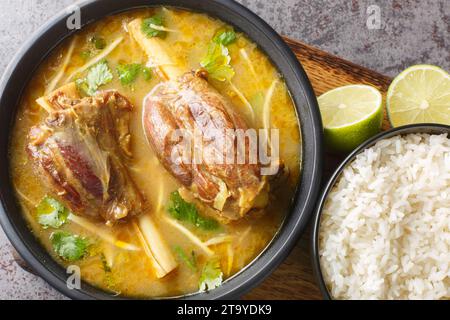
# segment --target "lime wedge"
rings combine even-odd
[[[438,67],[430,65],[417,65],[408,68],[401,73],[394,79],[389,88],[387,96],[387,109],[390,122],[393,127],[409,124],[418,123],[437,123],[450,125],[450,77],[448,73],[442,69]]]
[[[380,131],[382,120],[382,97],[380,93],[376,88],[366,85],[348,85],[331,90],[321,95],[318,99],[321,114],[324,127],[325,140],[327,147],[334,151],[347,152],[352,150],[366,140]]]

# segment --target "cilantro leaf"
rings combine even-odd
[[[37,207],[37,215],[38,221],[45,229],[49,227],[56,228],[61,227],[67,220],[68,214],[69,216],[70,211],[66,208],[58,201],[53,198],[46,196],[41,201]]]
[[[50,238],[54,251],[63,259],[67,261],[73,261],[78,260],[82,258],[86,255],[89,244],[88,240],[77,235],[74,235],[67,232],[62,231],[58,231],[51,234]]]
[[[213,38],[213,42],[224,45],[224,46],[228,45],[232,43],[236,40],[236,34],[232,28],[223,28],[216,32],[216,33],[214,37]]]
[[[89,88],[86,82],[85,78],[80,78],[75,80],[76,88],[77,86],[78,91],[84,93],[86,95],[88,95]]]
[[[96,49],[101,50],[105,48],[106,46],[106,42],[104,38],[94,35],[89,40],[94,46]]]
[[[156,37],[165,38],[166,34],[168,34],[164,31],[153,28],[155,26],[159,26],[163,27],[163,18],[159,15],[154,15],[154,16],[147,18],[142,21],[141,30],[147,37]]]
[[[92,94],[97,90],[99,86],[106,84],[112,81],[113,77],[112,73],[106,61],[101,61],[92,67],[89,71],[86,78],[86,81]]]
[[[152,77],[152,72],[150,68],[144,66],[143,68],[142,66],[142,71],[144,79],[147,81],[151,79]]]
[[[92,52],[89,50],[84,50],[80,52],[80,56],[83,60],[87,60],[88,59],[92,56]]]
[[[207,290],[211,290],[221,285],[223,280],[223,274],[220,268],[220,264],[219,260],[210,260],[204,265],[199,281],[199,291],[202,292]]]
[[[88,72],[86,77],[82,79],[77,79],[76,82],[77,87],[86,93],[86,94],[91,96],[94,95],[97,90],[100,86],[108,83],[112,81],[113,75],[109,67],[107,62],[104,60],[99,62],[90,68]]]
[[[228,49],[224,45],[213,42],[209,46],[208,51],[206,56],[201,60],[200,65],[207,70],[209,76],[220,81],[231,80],[235,73],[233,69],[230,65],[231,58],[229,55]]]
[[[201,229],[206,230],[215,230],[219,228],[219,223],[215,220],[210,218],[206,218],[200,215],[199,214],[195,205],[191,203],[185,201],[180,195],[178,191],[173,191],[170,195],[168,210],[172,217],[180,221],[184,221],[192,224]]]
[[[192,250],[190,258],[180,246],[175,246],[174,249],[180,260],[181,260],[186,263],[186,264],[191,270],[195,272],[197,269],[195,252],[193,251]]]
[[[116,69],[117,72],[120,80],[123,85],[128,85],[135,81],[141,69],[141,65],[136,63],[131,63],[133,64],[119,64]]]

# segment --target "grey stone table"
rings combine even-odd
[[[243,4],[261,16],[281,34],[297,39],[354,62],[390,76],[394,76],[409,65],[421,63],[437,64],[447,70],[450,70],[450,1],[414,0],[395,1],[379,0],[350,1],[346,0],[333,1],[301,0],[238,0]],[[2,73],[14,54],[29,35],[54,14],[74,2],[73,0],[0,0],[0,73]],[[60,299],[64,297],[39,278],[24,271],[16,265],[10,253],[10,244],[0,229],[0,299]]]

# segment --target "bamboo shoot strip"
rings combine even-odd
[[[157,25],[153,24],[148,25],[153,29],[166,32],[170,32],[174,33],[178,32],[178,30],[172,29]]]
[[[160,179],[159,187],[158,192],[157,202],[156,205],[155,212],[160,212],[160,211],[162,207],[163,200],[164,194],[164,189],[165,184],[163,179]]]
[[[152,252],[151,251],[145,238],[136,222],[132,222],[136,234],[141,243],[143,249],[145,253],[151,262],[152,265],[155,271],[157,277],[160,278],[164,277],[166,274],[165,270],[159,264],[154,257]]]
[[[108,268],[112,268],[114,264],[115,256],[115,249],[112,245],[108,244],[105,244],[103,250],[104,260]]]
[[[156,269],[156,273],[158,278],[162,278],[173,270],[178,266],[176,261],[172,254],[170,249],[165,242],[159,232],[151,218],[147,215],[142,215],[137,219],[138,221],[137,225],[140,232],[141,232],[148,250],[146,250],[147,255],[155,262]]]
[[[241,91],[230,81],[229,82],[229,83],[232,89],[237,95],[239,98],[244,104],[245,105],[248,112],[251,116],[251,119],[253,123],[255,119],[255,116],[253,108],[249,101],[247,99]]]
[[[69,220],[78,225],[107,242],[121,249],[132,251],[140,251],[140,248],[134,245],[117,239],[110,233],[100,227],[97,226],[91,222],[84,218],[73,214],[69,214],[68,219]]]
[[[203,243],[207,246],[209,246],[221,244],[225,242],[230,242],[233,240],[233,236],[229,235],[221,235],[216,237],[215,237],[208,240]]]
[[[123,37],[119,37],[110,44],[104,49],[99,54],[82,66],[71,73],[66,80],[66,82],[68,82],[72,80],[74,76],[81,73],[108,56],[120,43],[123,39]]]
[[[157,37],[148,38],[141,30],[142,23],[142,19],[135,19],[128,24],[128,30],[137,43],[139,44],[148,57],[148,66],[158,66],[154,68],[159,75],[165,80],[174,80],[183,74],[183,71],[176,65],[167,52],[166,44],[164,43],[164,39]]]
[[[270,116],[271,114],[271,102],[275,87],[279,80],[275,79],[271,84],[271,85],[267,91],[263,107],[263,121],[264,129],[270,130],[271,126]]]
[[[49,94],[51,92],[56,88],[59,83],[59,82],[63,76],[68,64],[69,64],[70,60],[72,56],[73,52],[77,39],[76,35],[71,42],[68,50],[63,61],[62,65],[59,69],[56,75],[55,75],[45,91],[45,94]]]
[[[231,243],[228,243],[227,250],[228,259],[227,260],[227,264],[228,264],[226,272],[227,275],[230,275],[232,270],[234,259],[234,251]]]
[[[80,97],[77,90],[75,82],[71,82],[62,86],[51,92],[47,95],[45,95],[37,99],[36,102],[45,110],[49,113],[53,113],[55,107],[49,101],[49,97],[50,97],[54,95],[58,92],[62,93],[67,97],[73,99],[77,99]]]
[[[278,82],[278,79],[275,79],[271,84],[271,85],[267,91],[263,107],[263,126],[265,130],[265,134],[270,146],[272,146],[271,141],[269,134],[269,133],[271,126],[271,119],[270,121],[271,113],[271,102],[274,91],[276,86]]]
[[[252,62],[251,61],[248,55],[246,50],[243,48],[242,47],[239,51],[239,52],[244,59],[247,63],[252,74],[255,79],[259,78],[258,77],[258,75],[257,75]]]
[[[28,196],[27,196],[19,189],[15,186],[14,185],[14,190],[15,190],[17,195],[24,200],[32,207],[36,207],[38,203],[39,202],[31,200]]]
[[[178,222],[175,220],[165,217],[164,220],[172,226],[177,229],[182,233],[198,247],[208,256],[211,256],[215,253],[210,249],[209,249],[207,245],[200,240],[199,238],[186,228]]]

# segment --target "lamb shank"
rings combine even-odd
[[[239,219],[253,208],[264,207],[267,202],[267,183],[260,175],[260,165],[256,163],[237,163],[235,156],[238,151],[237,138],[234,130],[238,129],[244,132],[248,128],[244,121],[233,112],[232,108],[222,96],[210,86],[202,76],[193,72],[188,72],[175,80],[163,83],[154,88],[144,101],[144,109],[143,122],[147,138],[164,166],[174,176],[197,198],[213,209],[217,218],[225,222]],[[201,146],[198,146],[198,140],[192,139],[188,145],[189,155],[184,164],[181,160],[186,149],[186,136],[182,139],[177,138],[180,133],[187,134],[189,139],[197,133],[201,140]],[[196,162],[194,156],[196,148],[200,148],[201,160]],[[246,150],[241,150],[248,160],[249,142],[245,141]],[[232,161],[225,161],[231,148]]]
[[[126,164],[132,157],[129,126],[130,116],[133,107],[125,97],[116,91],[102,91],[91,97],[80,98],[75,83],[71,83],[58,89],[49,95],[36,100],[49,113],[44,122],[32,128],[29,135],[28,154],[43,177],[51,192],[55,194],[77,215],[87,216],[91,219],[103,221],[108,225],[133,219],[132,223],[141,240],[141,245],[152,264],[158,278],[164,277],[177,267],[177,263],[149,214],[149,206],[136,186],[129,173]]]
[[[131,157],[130,144],[130,134],[128,126],[132,106],[127,99],[116,91],[104,91],[92,97],[79,98],[71,96],[75,89],[69,85],[38,101],[46,110],[49,114],[43,123],[32,128],[29,135],[30,142],[27,147],[28,154],[53,190],[70,208],[75,213],[97,219],[103,219],[110,224],[126,218],[136,216],[144,210],[145,204],[144,200],[131,179],[127,170],[123,163]]]
[[[142,19],[135,19],[128,26],[128,30],[146,53],[149,60],[149,65],[153,65],[160,77],[166,81],[156,86],[145,98],[143,104],[143,124],[147,139],[163,165],[185,188],[196,199],[212,210],[206,210],[224,223],[242,218],[251,210],[264,208],[268,202],[269,185],[266,177],[260,175],[260,163],[249,161],[249,141],[244,142],[245,150],[239,150],[236,134],[225,134],[238,130],[245,131],[248,127],[244,120],[234,112],[235,108],[207,82],[205,72],[184,72],[169,56],[165,41],[156,37],[147,38],[141,29]],[[186,151],[185,139],[179,137],[180,131],[193,137],[199,132],[205,145],[210,146],[201,156],[201,162],[180,162],[172,155],[181,154]],[[240,152],[245,153],[246,162],[242,163],[223,161],[229,154],[236,155]]]

